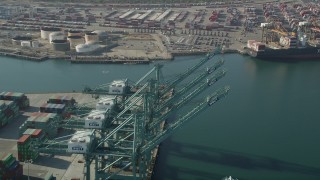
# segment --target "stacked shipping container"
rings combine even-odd
[[[52,113],[43,113],[38,112],[31,114],[31,116],[19,127],[19,131],[20,135],[24,133],[28,128],[42,129],[46,135],[50,138],[56,137],[58,130],[57,126],[58,127],[57,123],[59,122],[61,118],[58,114]]]
[[[15,102],[11,101],[4,100],[0,100],[0,127],[2,127],[12,120],[14,118],[18,116],[19,114],[19,109]]]
[[[36,151],[33,150],[35,149],[31,146],[32,144],[31,135],[25,135],[21,136],[17,143],[18,153],[18,157],[19,161],[23,161],[30,160],[30,159],[34,160],[38,157],[39,153]]]
[[[64,104],[69,107],[70,106],[71,106],[75,105],[76,101],[72,98],[74,97],[64,96],[60,96],[57,95],[50,97],[48,101],[47,102],[47,103],[58,104]]]
[[[8,100],[13,101],[18,105],[20,109],[23,109],[29,107],[29,100],[25,94],[24,93],[12,92],[3,92],[1,93],[0,94],[0,100]]]
[[[23,171],[22,165],[20,165],[18,161],[16,159],[12,154],[2,153],[0,153],[0,179],[3,180],[15,180],[22,179]]]

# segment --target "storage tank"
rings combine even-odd
[[[57,32],[61,32],[62,30],[61,28],[49,27],[42,27],[41,30],[41,38],[47,40],[49,40],[49,37],[50,33]]]
[[[17,36],[13,38],[12,39],[12,43],[13,45],[17,45],[20,46],[22,41],[31,41],[32,39],[32,37],[26,36]]]
[[[63,32],[53,32],[49,34],[49,41],[51,44],[53,40],[65,40],[66,37],[65,36]]]
[[[70,45],[69,41],[65,40],[53,40],[52,43],[53,50],[58,51],[70,51]]]
[[[99,42],[99,38],[97,33],[89,32],[90,33],[86,33],[85,36],[85,42],[88,43],[95,43]]]
[[[68,32],[68,36],[82,36],[82,32],[78,30],[69,30]]]
[[[106,31],[98,30],[94,31],[91,33],[96,33],[98,35],[99,41],[102,41],[106,39],[108,35]]]
[[[31,47],[31,41],[21,41],[21,46],[24,47]]]
[[[79,53],[91,53],[98,50],[100,47],[98,44],[80,44],[75,47],[76,48],[76,52]]]
[[[84,42],[84,38],[81,36],[68,36],[67,39],[70,43],[71,50],[72,49],[74,49],[77,45],[85,43]]]

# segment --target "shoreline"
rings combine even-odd
[[[31,61],[40,62],[47,60],[66,60],[76,64],[148,64],[159,60],[161,61],[165,60],[169,61],[174,59],[175,57],[184,56],[204,55],[209,52],[208,51],[186,52],[172,52],[171,54],[171,58],[169,59],[162,58],[154,59],[139,60],[121,59],[114,59],[116,60],[109,59],[105,58],[107,57],[92,56],[92,59],[88,56],[84,58],[77,59],[73,59],[69,56],[39,56],[41,57],[35,56],[31,56],[19,54],[0,51],[0,56],[5,57],[7,56],[23,60]],[[237,53],[242,55],[246,54],[245,50],[235,49],[226,49],[224,50],[223,50],[222,54],[233,54]]]

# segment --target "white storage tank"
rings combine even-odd
[[[96,110],[105,111],[113,109],[113,108],[115,104],[115,97],[103,97],[105,98],[100,98],[98,102],[96,104]]]
[[[100,46],[97,44],[80,44],[75,47],[76,48],[76,52],[79,53],[91,53],[96,51],[99,50]]]
[[[90,43],[98,43],[99,42],[99,38],[97,33],[89,32],[90,33],[86,33],[85,36],[85,41],[87,44]]]
[[[24,47],[31,47],[31,41],[21,41],[21,46]]]
[[[100,129],[102,128],[105,121],[107,117],[106,115],[106,111],[94,110],[92,111],[91,111],[89,115],[85,118],[85,126],[83,127],[87,128]]]
[[[76,131],[76,132],[69,141],[68,143],[68,147],[67,152],[73,153],[82,154],[86,153],[89,149],[92,141],[93,139],[93,131],[89,130],[91,131]]]
[[[57,32],[61,32],[62,30],[61,28],[49,27],[42,27],[41,30],[41,38],[47,40],[49,40],[49,37],[50,33]]]
[[[67,39],[70,43],[70,47],[73,49],[75,49],[76,46],[80,44],[84,44],[84,38],[81,36],[68,36]]]
[[[52,43],[52,41],[57,40],[65,40],[66,37],[65,36],[63,32],[53,32],[49,34],[49,42]]]
[[[116,80],[112,82],[109,86],[109,94],[124,94],[126,92],[127,86],[127,81],[125,80]]]

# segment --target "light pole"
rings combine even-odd
[[[27,165],[28,171],[28,180],[30,180],[29,173],[29,166],[32,162],[33,163],[32,159],[24,161],[24,165],[27,164],[28,166]]]

